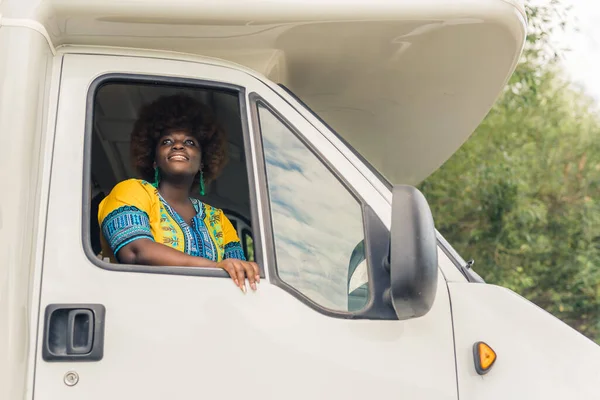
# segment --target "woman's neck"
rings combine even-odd
[[[189,193],[191,185],[187,182],[176,183],[164,181],[161,181],[159,187],[159,192],[164,199],[170,204],[184,204],[189,202]]]

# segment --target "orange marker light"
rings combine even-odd
[[[483,342],[476,342],[473,347],[474,359],[475,364],[475,368],[478,374],[483,375],[487,373],[491,368],[496,360],[497,356],[494,350],[490,346]]]

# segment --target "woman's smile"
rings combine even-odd
[[[183,130],[177,130],[170,132],[159,139],[156,150],[156,162],[161,171],[169,174],[178,175],[182,174],[194,176],[200,170],[201,164],[201,150],[197,139],[188,132]]]
[[[167,159],[170,161],[182,161],[187,162],[189,161],[189,157],[186,155],[182,153],[176,153],[169,155]]]

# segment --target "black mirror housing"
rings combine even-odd
[[[396,185],[393,189],[391,236],[390,243],[390,274],[391,280],[390,295],[393,307],[399,319],[403,320],[423,316],[430,310],[434,302],[437,288],[438,272],[437,241],[433,218],[428,204],[424,196],[417,188],[406,185]]]

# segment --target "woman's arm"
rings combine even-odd
[[[120,263],[148,265],[177,266],[200,267],[216,267],[216,263],[205,258],[199,257],[191,256],[173,248],[146,238],[135,240],[121,248],[116,255]]]
[[[184,266],[188,267],[221,268],[225,270],[230,276],[236,285],[244,292],[246,291],[245,280],[247,278],[253,291],[257,289],[256,285],[260,280],[258,264],[235,259],[227,259],[217,263],[202,257],[191,256],[173,248],[146,238],[140,238],[122,247],[115,255],[121,263],[145,265]]]

